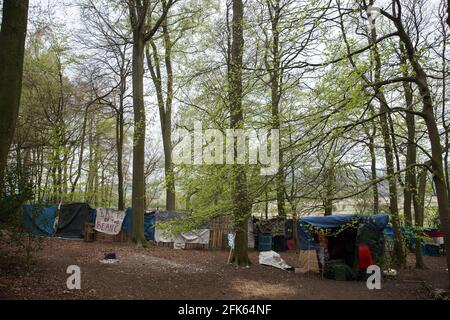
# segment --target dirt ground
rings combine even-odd
[[[151,246],[145,249],[126,244],[73,241],[54,239],[46,239],[42,250],[37,255],[35,264],[30,272],[0,271],[0,299],[185,299],[189,300],[222,299],[232,300],[239,299],[275,299],[279,300],[304,299],[358,299],[362,300],[377,299],[399,300],[404,299],[430,299],[430,293],[426,287],[443,288],[447,287],[447,278],[445,258],[424,257],[429,270],[416,270],[412,268],[401,271],[397,280],[387,280],[383,282],[381,290],[368,290],[364,282],[342,282],[323,279],[318,275],[303,275],[264,266],[258,265],[258,252],[251,252],[250,256],[254,264],[249,268],[238,268],[226,264],[228,252],[222,251],[199,251],[177,250],[161,247]],[[81,290],[69,291],[66,286],[67,275],[66,270],[69,265],[78,265],[81,269]],[[115,252],[120,260],[118,264],[103,264],[99,261],[109,252]],[[280,254],[289,265],[296,266],[298,258],[294,251]],[[414,257],[409,257],[409,264],[413,267]]]

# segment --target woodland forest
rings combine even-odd
[[[130,241],[138,246],[146,245],[143,231],[144,211],[152,209],[185,212],[188,216],[176,228],[189,230],[216,217],[227,216],[233,220],[237,241],[230,261],[239,266],[250,265],[247,241],[247,221],[253,216],[297,219],[307,215],[334,215],[350,205],[350,213],[367,214],[388,213],[394,232],[395,266],[405,267],[408,250],[401,228],[410,226],[415,232],[416,248],[420,248],[423,227],[436,227],[443,231],[445,247],[450,249],[450,29],[449,2],[444,0],[67,0],[1,0],[0,67],[0,229],[9,227],[22,204],[52,204],[85,202],[97,208],[133,209],[133,229]],[[277,130],[279,137],[278,167],[274,175],[261,175],[262,164],[239,160],[232,164],[178,163],[175,153],[181,140],[178,130],[194,134],[195,123],[201,123],[203,130]],[[415,268],[425,268],[421,250],[415,249]],[[207,151],[215,139],[204,139],[200,145]],[[226,150],[216,148],[215,155]],[[450,254],[445,261],[450,267]]]

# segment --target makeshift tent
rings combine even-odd
[[[35,206],[29,205],[25,205],[23,208],[23,221],[24,231],[27,233],[38,236],[44,236],[53,237],[55,234],[55,221],[57,214],[58,206],[42,207]]]
[[[355,268],[358,264],[357,257],[357,250],[361,244],[365,244],[369,249],[374,260],[377,261],[383,257],[384,253],[384,230],[389,223],[389,219],[388,215],[334,215],[330,216],[304,217],[299,219],[298,224],[298,230],[299,246],[301,250],[320,250],[320,245],[318,239],[319,232],[327,230],[324,234],[330,234],[327,236],[328,250],[330,261],[344,263],[351,268]]]
[[[327,229],[340,228],[343,226],[353,223],[361,224],[378,231],[384,231],[390,221],[388,215],[373,215],[369,216],[357,215],[333,215],[331,216],[319,216],[303,217],[298,220],[298,232],[300,248],[304,250],[319,248],[319,244],[315,239],[308,226],[311,226],[318,229]]]
[[[63,238],[74,239],[80,239],[84,238],[85,223],[90,221],[92,218],[94,209],[91,208],[88,204],[84,203],[74,203],[61,206],[58,217],[58,227],[55,236]]]

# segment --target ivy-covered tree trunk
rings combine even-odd
[[[28,8],[29,0],[3,0],[2,21],[0,35],[0,138],[0,195],[3,195],[4,176],[6,168],[9,150],[14,136],[19,110],[22,86],[22,81],[23,65],[25,50],[25,43],[27,27]]]
[[[133,34],[133,75],[132,79],[133,87],[134,126],[133,163],[132,203],[132,228],[131,241],[139,245],[145,245],[144,228],[145,198],[145,143],[146,121],[144,98],[144,84],[143,80],[144,72],[144,50],[145,46],[144,33],[144,25],[142,22],[142,26],[134,27]]]
[[[243,31],[244,15],[244,6],[242,0],[233,0],[232,39],[231,58],[231,62],[229,78],[229,89],[231,121],[231,129],[242,129],[244,125],[244,115],[242,103],[242,95],[243,91],[242,80],[243,59],[244,45]],[[234,223],[236,235],[235,240],[235,248],[230,262],[240,266],[247,266],[251,264],[248,254],[248,220],[251,215],[251,206],[249,205],[247,185],[247,177],[244,165],[234,164],[232,170],[232,196]],[[237,148],[235,143],[234,158],[237,161]]]

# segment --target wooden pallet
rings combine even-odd
[[[95,225],[92,223],[85,223],[85,228],[84,241],[87,242],[94,242],[95,240],[96,233],[94,229]]]

